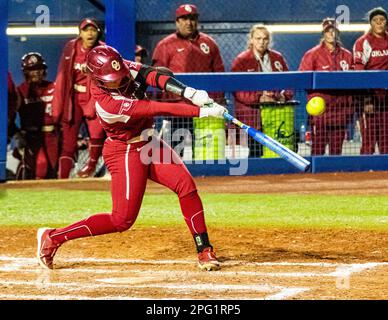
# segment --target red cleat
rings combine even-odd
[[[49,236],[49,233],[55,229],[45,228],[39,228],[37,234],[37,242],[38,240],[37,249],[37,258],[40,265],[45,268],[53,269],[53,259],[55,254],[60,246],[60,244],[56,244]]]
[[[202,252],[198,253],[198,265],[201,270],[210,271],[220,270],[220,265],[216,257],[215,253],[211,247],[206,247]]]

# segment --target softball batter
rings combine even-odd
[[[40,228],[37,233],[38,246],[37,257],[40,265],[53,270],[53,258],[59,247],[66,241],[78,238],[125,231],[133,225],[139,212],[148,179],[163,185],[175,192],[178,196],[183,216],[196,244],[199,267],[204,270],[219,270],[219,264],[208,237],[202,203],[191,175],[177,154],[162,140],[153,135],[153,117],[159,116],[206,117],[210,116],[222,118],[226,109],[220,106],[209,106],[212,102],[206,91],[198,90],[184,85],[169,75],[160,73],[155,68],[130,61],[125,61],[115,49],[109,46],[97,46],[87,55],[87,68],[92,81],[91,92],[99,119],[107,135],[104,145],[103,156],[106,165],[112,176],[111,187],[113,205],[111,213],[99,213],[63,228]],[[137,98],[137,90],[143,83],[184,97],[194,104],[157,102]]]

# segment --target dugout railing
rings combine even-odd
[[[223,92],[229,112],[236,115],[238,102],[235,93],[242,92],[268,91],[277,92],[287,89],[293,93],[291,100],[295,103],[276,104],[255,102],[248,106],[260,113],[259,129],[275,138],[312,162],[311,172],[348,171],[388,170],[388,157],[386,149],[388,141],[388,106],[386,97],[388,84],[388,71],[351,71],[347,72],[307,72],[239,73],[177,74],[178,79],[191,86],[213,92]],[[225,125],[225,139],[214,140],[209,143],[225,143],[225,148],[221,152],[221,158],[216,159],[220,149],[210,151],[210,155],[202,150],[200,158],[195,156],[196,143],[198,132],[212,139],[204,123],[197,131],[193,124],[192,153],[181,153],[192,172],[197,175],[218,175],[231,174],[231,168],[242,166],[241,170],[236,170],[237,174],[286,173],[297,172],[293,167],[264,148],[253,154],[234,139],[234,145],[238,147],[233,150],[234,127],[228,124]],[[345,127],[342,136],[337,138],[341,141],[340,151],[331,153],[330,144],[324,137],[316,136],[315,143],[324,145],[323,153],[313,149],[312,136],[314,117],[309,117],[305,108],[310,94],[322,94],[331,100],[327,105],[326,114],[330,112],[329,108],[335,108],[338,112],[333,112],[327,122]],[[263,122],[268,122],[277,129],[283,123],[292,122],[292,127],[286,135],[292,135],[292,139],[287,141],[267,128]],[[378,133],[377,143],[372,139],[369,144],[369,152],[362,147],[362,140],[366,137],[365,124],[369,126],[373,125]],[[374,110],[365,116],[370,118],[368,123],[363,122],[364,108],[367,103],[373,104]],[[258,148],[257,144],[251,145],[249,147]],[[223,132],[216,126],[218,133]],[[242,165],[241,159],[247,159]]]
[[[239,120],[251,123],[260,130],[276,139],[289,148],[311,161],[311,172],[388,170],[388,155],[381,151],[378,144],[374,145],[371,154],[367,155],[361,152],[363,135],[361,124],[365,102],[368,98],[375,105],[374,113],[385,114],[388,107],[386,96],[388,84],[388,71],[351,71],[347,72],[303,72],[249,73],[209,73],[177,74],[176,77],[187,85],[213,92],[221,92],[224,99],[223,103],[233,115],[238,116],[238,101],[237,94],[243,92],[248,94],[265,91],[276,93],[286,90],[293,94],[283,103],[251,101],[245,105],[256,112]],[[299,171],[272,152],[254,142],[237,128],[225,122],[208,119],[194,119],[189,130],[189,138],[181,146],[181,155],[193,175],[242,175],[295,173]],[[330,107],[338,101],[337,110],[349,109],[345,133],[341,139],[341,150],[339,154],[330,154],[329,144],[325,146],[323,154],[313,154],[312,132],[313,128],[305,107],[308,99],[308,94],[322,92],[332,98]],[[171,126],[166,133],[165,118],[160,117],[156,119],[156,131],[170,143],[172,138]],[[383,116],[378,126],[384,126],[386,135],[379,138],[381,143],[383,138],[388,144],[388,122]],[[87,152],[80,150],[76,168],[80,168],[86,160]],[[187,119],[178,119],[175,129],[187,129]],[[160,99],[159,92],[148,91],[150,99]],[[98,176],[103,175],[104,169],[102,159],[98,166]]]
[[[388,82],[388,71],[374,71],[358,72],[345,72],[224,73],[176,74],[177,78],[189,85],[215,93],[215,99],[224,98],[222,102],[234,116],[262,131],[312,162],[311,172],[348,171],[387,170],[388,118],[388,105],[385,88]],[[298,171],[270,150],[260,145],[235,126],[222,120],[158,117],[156,121],[156,129],[158,134],[174,147],[195,175],[234,175],[277,173],[292,173]],[[310,96],[319,95],[326,97],[327,102],[325,114],[318,117],[309,117],[306,111],[306,104]],[[177,101],[177,97],[150,90],[148,94],[149,98],[169,101]],[[377,144],[363,128],[366,124],[373,127],[381,135],[377,137]],[[257,99],[265,91],[275,96],[274,101],[261,102]],[[363,122],[364,108],[367,103],[373,104],[373,111],[366,115],[369,119],[368,123]],[[87,159],[81,151],[77,167],[82,166]],[[103,175],[103,168],[101,160],[98,166],[99,176]],[[279,93],[285,94],[285,101],[278,101]],[[372,141],[363,146],[362,142],[366,137]],[[245,96],[247,101],[241,103]],[[365,146],[370,146],[368,151]]]

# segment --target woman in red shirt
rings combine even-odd
[[[233,72],[281,72],[289,70],[285,59],[281,53],[270,48],[271,39],[271,35],[269,31],[264,25],[257,24],[252,26],[249,33],[248,46],[247,50],[242,52],[233,60],[231,70]],[[292,90],[283,90],[281,91],[240,91],[234,93],[235,101],[235,113],[237,118],[244,123],[261,131],[261,116],[259,106],[262,103],[279,101],[284,102],[291,99],[293,95]],[[252,138],[248,137],[248,145],[251,157],[261,157],[262,146]],[[241,130],[238,130],[236,136],[240,141],[240,134]],[[242,144],[242,140],[238,143]]]
[[[207,93],[184,85],[171,76],[159,73],[157,69],[131,61],[124,62],[121,56],[114,48],[107,46],[98,46],[89,53],[87,60],[87,67],[92,79],[91,95],[95,103],[97,114],[108,137],[105,141],[103,155],[105,163],[112,176],[111,188],[113,205],[112,213],[99,213],[66,227],[57,229],[41,228],[38,232],[38,261],[44,267],[52,269],[54,255],[61,244],[68,240],[89,236],[93,236],[115,232],[123,232],[133,225],[139,212],[148,178],[163,185],[175,192],[178,196],[183,216],[194,239],[198,251],[199,267],[206,270],[218,269],[219,265],[212,247],[209,242],[202,203],[192,177],[178,155],[162,140],[153,133],[153,117],[158,116],[206,117],[210,116],[222,118],[226,109],[220,106],[211,106],[203,109],[197,106],[210,106],[212,102]],[[170,103],[136,99],[137,89],[144,83],[178,95],[190,101],[195,105],[183,103]]]
[[[53,114],[55,121],[60,122],[62,129],[62,140],[61,153],[59,159],[58,178],[64,179],[69,177],[71,171],[74,165],[78,150],[78,135],[82,122],[86,121],[89,137],[89,159],[86,165],[77,172],[77,175],[82,178],[94,176],[96,165],[98,160],[101,155],[103,144],[105,137],[104,132],[95,114],[94,106],[90,103],[90,82],[85,72],[85,63],[87,55],[93,47],[103,44],[99,39],[101,35],[101,31],[96,21],[86,18],[81,21],[79,28],[79,37],[71,40],[66,44],[61,57],[56,79],[56,87],[53,102]]]
[[[329,151],[330,155],[340,155],[342,151],[342,145],[344,140],[347,127],[351,121],[354,113],[354,109],[351,95],[347,92],[342,90],[322,90],[318,91],[308,91],[308,100],[315,96],[320,96],[326,101],[326,109],[325,113],[319,116],[309,116],[309,122],[311,126],[312,136],[312,155],[324,155],[327,143],[329,146]],[[335,19],[329,18],[325,18],[322,23],[323,33],[323,38],[320,44],[307,51],[303,57],[299,69],[301,71],[347,71],[353,69],[353,60],[351,52],[344,48],[339,40],[339,31]]]
[[[366,91],[359,109],[361,134],[362,138],[361,154],[374,154],[376,142],[380,153],[384,154],[388,154],[388,97],[384,89]],[[355,66],[355,70],[388,70],[388,32],[386,31],[387,23],[387,13],[382,7],[371,9],[368,15],[371,28],[369,32],[357,39],[353,47]]]

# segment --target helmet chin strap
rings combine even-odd
[[[125,93],[129,86],[131,82],[131,80],[127,75],[125,78],[122,79],[123,84],[119,84],[121,85],[117,88],[118,93],[121,95],[123,95],[123,93]],[[124,83],[123,81],[125,79]]]

